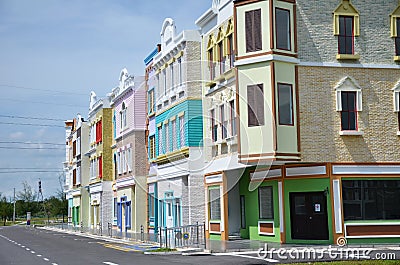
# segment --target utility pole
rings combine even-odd
[[[15,189],[14,187],[14,192],[13,207],[13,223],[15,223],[16,213],[16,202],[15,193]]]

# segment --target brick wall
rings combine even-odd
[[[400,136],[397,136],[398,124],[397,113],[393,112],[393,89],[400,76],[400,69],[377,69],[334,67],[308,67],[300,66],[299,71],[299,88],[300,129],[302,162],[311,162],[325,161],[330,162],[364,162],[399,161]],[[344,76],[350,76],[356,80],[362,89],[362,109],[358,117],[359,130],[365,133],[361,136],[340,136],[339,132],[341,128],[340,117],[340,112],[336,111],[336,103],[335,86]]]
[[[337,62],[335,57],[338,52],[337,41],[338,37],[333,35],[333,12],[341,2],[340,0],[320,1],[297,0],[297,10],[298,52],[299,57],[302,61],[323,62]],[[397,7],[398,1],[352,0],[351,2],[358,11],[360,18],[360,36],[355,38],[355,52],[361,56],[359,63],[377,63],[394,64],[393,60],[394,52],[394,41],[390,36],[390,25],[389,16]]]

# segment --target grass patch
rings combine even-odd
[[[166,248],[159,248],[157,249],[149,250],[146,252],[170,252],[177,251],[176,249]]]
[[[399,260],[355,260],[353,261],[343,261],[323,262],[316,262],[298,263],[294,263],[291,265],[302,265],[306,264],[315,265],[395,265],[399,264]]]

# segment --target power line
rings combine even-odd
[[[41,120],[58,121],[65,121],[65,119],[48,118],[40,117],[34,117],[24,116],[8,115],[0,115],[0,117],[11,118],[23,119],[34,120]]]
[[[0,170],[0,174],[5,174],[22,173],[61,173],[64,171],[58,170],[60,171],[50,170],[47,171],[43,170],[23,170],[19,171],[9,171],[5,172],[7,171],[1,172]]]
[[[11,149],[9,150],[17,149],[28,150],[32,149],[33,150],[61,150],[65,148],[57,147],[5,147],[1,146],[0,149]]]
[[[81,95],[89,95],[87,94],[81,93],[68,91],[58,90],[42,89],[29,87],[23,86],[19,86],[3,84],[0,84],[1,87],[6,87],[22,89],[31,90],[40,91],[56,93],[70,94]]]
[[[61,106],[76,107],[80,107],[84,108],[88,106],[84,106],[73,104],[67,104],[57,103],[49,102],[37,101],[25,100],[10,98],[6,98],[2,97],[0,100],[4,101],[15,102],[27,102],[37,104],[41,104],[54,105]]]
[[[1,143],[5,144],[3,143],[16,144],[37,144],[41,145],[39,144],[48,145],[56,145],[65,146],[65,144],[63,143],[56,143],[40,142],[31,142],[15,141],[0,141],[0,143]]]
[[[58,168],[38,168],[28,167],[24,168],[18,167],[9,167],[7,168],[0,168],[0,170],[61,170]]]
[[[60,125],[43,124],[26,123],[7,122],[0,122],[0,124],[15,125],[32,126],[50,127],[60,127],[64,128],[64,126]]]

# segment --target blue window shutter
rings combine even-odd
[[[122,226],[122,205],[121,203],[117,203],[117,224],[120,229]]]

